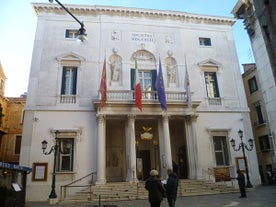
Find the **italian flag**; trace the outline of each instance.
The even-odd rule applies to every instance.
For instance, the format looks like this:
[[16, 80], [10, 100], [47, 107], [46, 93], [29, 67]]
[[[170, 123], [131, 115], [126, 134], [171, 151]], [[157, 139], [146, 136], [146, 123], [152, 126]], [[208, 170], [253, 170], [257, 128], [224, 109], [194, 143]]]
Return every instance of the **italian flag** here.
[[135, 101], [137, 108], [141, 109], [139, 110], [142, 111], [142, 97], [141, 86], [139, 78], [138, 68], [137, 65], [137, 61], [135, 58], [135, 78], [136, 82], [135, 89]]

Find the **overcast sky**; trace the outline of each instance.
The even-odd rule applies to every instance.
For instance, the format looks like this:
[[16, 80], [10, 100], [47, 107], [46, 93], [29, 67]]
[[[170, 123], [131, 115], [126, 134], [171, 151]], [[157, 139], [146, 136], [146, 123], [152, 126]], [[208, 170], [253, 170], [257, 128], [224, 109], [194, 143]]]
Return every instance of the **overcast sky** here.
[[[1, 30], [0, 41], [0, 60], [7, 78], [5, 92], [5, 96], [10, 97], [18, 97], [22, 94], [27, 91], [28, 81], [36, 26], [36, 16], [32, 7], [31, 2], [40, 3], [49, 3], [49, 0], [1, 0], [0, 7], [0, 26]], [[58, 0], [63, 4], [101, 5], [107, 5], [155, 9], [179, 11], [191, 13], [211, 15], [230, 17], [234, 17], [231, 12], [237, 0]], [[238, 20], [236, 24], [233, 27], [233, 31], [240, 65], [246, 63], [250, 63], [254, 61], [249, 39], [241, 20]]]

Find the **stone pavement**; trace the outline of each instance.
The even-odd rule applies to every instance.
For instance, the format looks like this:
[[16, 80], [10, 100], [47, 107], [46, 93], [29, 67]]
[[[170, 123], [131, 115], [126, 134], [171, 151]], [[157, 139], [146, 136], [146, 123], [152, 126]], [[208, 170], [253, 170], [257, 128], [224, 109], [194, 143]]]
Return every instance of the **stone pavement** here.
[[[276, 207], [276, 186], [260, 186], [253, 189], [247, 190], [247, 198], [239, 198], [240, 194], [238, 193], [232, 193], [213, 195], [196, 196], [182, 197], [178, 197], [176, 203], [176, 207], [236, 207]], [[101, 207], [109, 207], [130, 207], [128, 206], [135, 207], [150, 207], [148, 200], [135, 200], [133, 201], [123, 201], [105, 202], [101, 202]], [[94, 207], [99, 206], [98, 202], [94, 203], [83, 203], [52, 205], [52, 207]], [[48, 202], [26, 202], [25, 207], [49, 207]], [[167, 200], [163, 200], [161, 207], [168, 207]]]

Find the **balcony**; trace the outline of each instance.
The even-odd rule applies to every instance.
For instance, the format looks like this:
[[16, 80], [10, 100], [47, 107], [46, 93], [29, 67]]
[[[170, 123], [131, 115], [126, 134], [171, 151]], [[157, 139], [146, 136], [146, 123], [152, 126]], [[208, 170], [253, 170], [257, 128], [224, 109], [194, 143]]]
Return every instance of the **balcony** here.
[[265, 120], [256, 120], [254, 123], [255, 128], [256, 127], [260, 127], [263, 126], [267, 124], [267, 121]]
[[219, 97], [215, 98], [208, 98], [208, 101], [209, 105], [221, 105], [221, 98]]
[[60, 103], [65, 104], [76, 104], [76, 95], [61, 95], [60, 98]]
[[[131, 101], [135, 100], [135, 91], [131, 90], [108, 90], [107, 93], [107, 101]], [[186, 97], [186, 92], [177, 92], [167, 91], [165, 92], [166, 96], [166, 100], [172, 102], [186, 102], [187, 98]], [[158, 98], [157, 91], [142, 91], [142, 100], [145, 101], [158, 101]]]

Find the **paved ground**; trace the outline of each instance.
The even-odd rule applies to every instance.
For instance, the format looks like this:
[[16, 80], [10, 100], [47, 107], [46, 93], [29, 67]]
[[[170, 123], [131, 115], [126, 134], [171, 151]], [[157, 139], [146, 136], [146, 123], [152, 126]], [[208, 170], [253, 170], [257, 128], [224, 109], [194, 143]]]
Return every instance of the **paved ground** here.
[[[239, 198], [240, 194], [238, 193], [234, 193], [215, 195], [201, 196], [179, 197], [176, 202], [176, 207], [230, 207], [234, 206], [241, 207], [276, 207], [276, 186], [260, 186], [247, 192], [247, 198]], [[100, 206], [104, 207], [105, 205], [111, 207], [112, 205], [118, 207], [150, 207], [148, 200], [135, 200], [133, 201], [126, 201], [106, 202], [102, 202]], [[57, 205], [52, 206], [54, 207], [58, 206], [65, 207], [92, 207], [99, 206], [99, 203], [75, 203], [77, 204]], [[48, 202], [27, 202], [25, 207], [49, 207]], [[167, 200], [163, 200], [161, 207], [168, 207]]]

